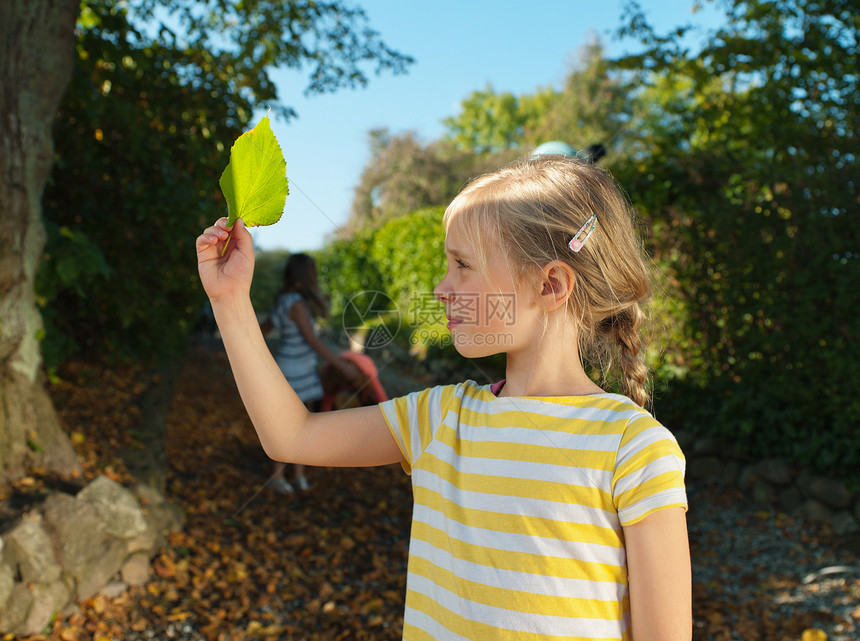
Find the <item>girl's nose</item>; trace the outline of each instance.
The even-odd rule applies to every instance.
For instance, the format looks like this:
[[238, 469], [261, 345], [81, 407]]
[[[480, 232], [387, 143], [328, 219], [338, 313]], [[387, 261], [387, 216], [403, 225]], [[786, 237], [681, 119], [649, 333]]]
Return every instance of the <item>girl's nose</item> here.
[[440, 301], [444, 303], [453, 301], [453, 293], [447, 282], [448, 280], [447, 275], [435, 286], [433, 293], [435, 297]]

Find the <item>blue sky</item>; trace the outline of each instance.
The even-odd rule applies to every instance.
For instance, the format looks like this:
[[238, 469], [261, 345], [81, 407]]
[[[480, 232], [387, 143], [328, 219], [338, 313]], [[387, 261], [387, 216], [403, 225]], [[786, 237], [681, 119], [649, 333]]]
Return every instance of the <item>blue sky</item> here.
[[[345, 223], [359, 177], [369, 157], [368, 131], [386, 126], [394, 134], [412, 130], [426, 143], [443, 134], [442, 119], [458, 114], [460, 101], [473, 91], [490, 85], [496, 90], [523, 94], [548, 86], [560, 88], [581, 47], [595, 35], [601, 39], [610, 57], [636, 48], [636, 42], [616, 42], [611, 36], [620, 23], [622, 0], [424, 0], [359, 0], [372, 26], [389, 46], [416, 59], [406, 75], [371, 76], [367, 88], [309, 97], [302, 95], [307, 81], [302, 71], [275, 71], [281, 103], [294, 107], [299, 116], [288, 122], [272, 117], [272, 125], [286, 158], [290, 191], [281, 220], [274, 225], [252, 230], [258, 249], [317, 250], [337, 227]], [[704, 10], [693, 13], [694, 0], [642, 0], [641, 4], [660, 33], [688, 22], [706, 29], [717, 27], [722, 17], [705, 2]]]

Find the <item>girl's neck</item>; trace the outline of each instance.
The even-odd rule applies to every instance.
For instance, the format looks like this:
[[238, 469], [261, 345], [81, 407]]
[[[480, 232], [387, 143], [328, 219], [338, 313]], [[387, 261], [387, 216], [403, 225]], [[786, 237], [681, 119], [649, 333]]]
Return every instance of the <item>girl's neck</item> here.
[[535, 366], [530, 363], [522, 363], [512, 362], [510, 355], [506, 368], [506, 381], [498, 396], [534, 396], [538, 397], [575, 396], [597, 394], [605, 392], [589, 378], [581, 367], [573, 368], [564, 366], [555, 368], [543, 366]]
[[508, 352], [506, 366], [506, 383], [498, 395], [503, 396], [571, 396], [596, 394], [605, 392], [586, 373], [581, 363], [576, 337], [572, 331], [552, 331], [551, 323], [535, 345], [516, 351]]

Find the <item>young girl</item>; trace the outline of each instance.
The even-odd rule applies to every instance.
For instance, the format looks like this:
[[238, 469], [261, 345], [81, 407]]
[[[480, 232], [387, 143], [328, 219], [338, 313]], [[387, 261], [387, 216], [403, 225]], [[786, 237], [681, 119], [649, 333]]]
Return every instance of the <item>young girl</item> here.
[[320, 411], [329, 411], [342, 408], [375, 405], [388, 400], [388, 396], [379, 379], [377, 367], [373, 361], [367, 354], [349, 351], [342, 351], [339, 356], [354, 365], [353, 378], [347, 378], [342, 371], [332, 366], [328, 363], [324, 364], [320, 374], [324, 395], [318, 409]]
[[[275, 362], [299, 399], [310, 409], [316, 409], [324, 395], [318, 369], [317, 354], [344, 376], [356, 376], [353, 366], [334, 354], [317, 336], [312, 317], [322, 318], [328, 315], [328, 307], [319, 286], [315, 260], [305, 253], [290, 254], [284, 268], [282, 287], [277, 296], [270, 317], [260, 326], [264, 335], [273, 329], [279, 332], [279, 342], [274, 354]], [[274, 472], [267, 484], [280, 493], [292, 493], [295, 487], [285, 480], [285, 462], [276, 462]], [[301, 463], [293, 466], [295, 486], [304, 491], [310, 488]]]
[[[648, 272], [627, 202], [607, 172], [572, 158], [552, 155], [526, 159], [470, 182], [445, 212], [447, 272], [434, 293], [444, 305], [454, 345], [467, 358], [506, 353], [506, 379], [487, 386], [470, 381], [426, 390], [374, 406], [317, 414], [309, 413], [279, 373], [263, 342], [248, 296], [254, 256], [250, 236], [239, 222], [225, 257], [219, 255], [228, 235], [223, 218], [196, 240], [200, 275], [212, 303], [242, 398], [265, 449], [274, 459], [329, 466], [383, 465], [398, 461], [412, 477], [414, 508], [408, 566], [404, 639], [494, 639], [517, 640], [580, 639], [671, 640], [691, 638], [691, 585], [682, 454], [670, 433], [641, 408], [648, 399], [639, 328], [644, 315], [640, 307], [649, 290]], [[609, 371], [617, 363], [625, 396], [605, 392], [585, 373], [583, 358]]]

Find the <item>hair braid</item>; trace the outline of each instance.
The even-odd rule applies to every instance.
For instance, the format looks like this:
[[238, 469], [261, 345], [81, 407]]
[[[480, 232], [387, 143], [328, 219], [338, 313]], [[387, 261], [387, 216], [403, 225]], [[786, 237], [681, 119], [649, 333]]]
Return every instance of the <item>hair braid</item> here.
[[643, 408], [650, 401], [650, 396], [647, 390], [648, 370], [641, 356], [643, 349], [643, 344], [641, 328], [645, 315], [638, 303], [633, 304], [617, 313], [610, 315], [599, 324], [598, 332], [603, 335], [613, 343], [617, 350], [619, 366], [621, 371], [621, 382], [624, 393]]

